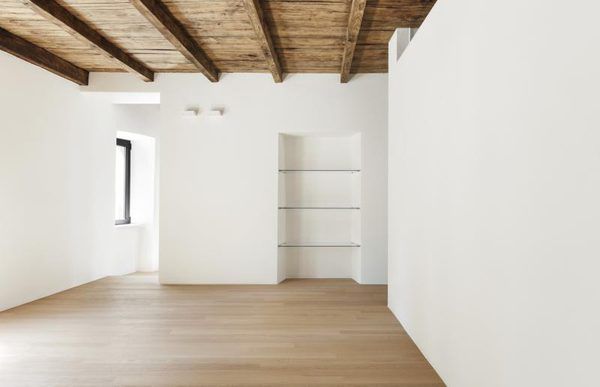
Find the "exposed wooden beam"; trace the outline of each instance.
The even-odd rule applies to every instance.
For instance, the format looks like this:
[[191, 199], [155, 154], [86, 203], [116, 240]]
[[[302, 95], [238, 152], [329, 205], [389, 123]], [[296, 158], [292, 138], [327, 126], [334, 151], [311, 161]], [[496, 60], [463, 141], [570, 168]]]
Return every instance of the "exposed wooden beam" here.
[[341, 82], [344, 83], [348, 82], [350, 78], [350, 72], [354, 55], [356, 45], [361, 26], [366, 5], [366, 0], [352, 0], [347, 29], [342, 62], [341, 71]]
[[255, 31], [262, 51], [264, 55], [275, 82], [279, 83], [283, 81], [283, 76], [279, 60], [273, 44], [268, 25], [267, 25], [259, 0], [243, 0], [252, 25]]
[[118, 61], [126, 70], [140, 75], [144, 81], [153, 81], [154, 77], [154, 73], [143, 64], [124, 51], [74, 15], [65, 8], [53, 0], [23, 0], [25, 4], [44, 17], [62, 28], [77, 38], [92, 44], [103, 54]]
[[79, 85], [88, 85], [89, 72], [85, 70], [32, 43], [1, 28], [0, 29], [0, 49], [30, 63], [38, 66], [57, 75], [73, 82]]
[[192, 63], [212, 82], [217, 82], [219, 78], [219, 74], [216, 68], [200, 47], [196, 41], [183, 26], [160, 0], [130, 0], [143, 16], [157, 28], [162, 34], [169, 41]]

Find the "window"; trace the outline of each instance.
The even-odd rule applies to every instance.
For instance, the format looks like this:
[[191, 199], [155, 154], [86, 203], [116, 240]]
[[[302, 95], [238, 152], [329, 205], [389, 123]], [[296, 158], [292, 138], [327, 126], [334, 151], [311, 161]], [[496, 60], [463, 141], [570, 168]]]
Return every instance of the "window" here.
[[131, 141], [117, 138], [116, 143], [116, 164], [115, 183], [115, 224], [131, 224], [130, 209], [130, 193], [131, 171]]

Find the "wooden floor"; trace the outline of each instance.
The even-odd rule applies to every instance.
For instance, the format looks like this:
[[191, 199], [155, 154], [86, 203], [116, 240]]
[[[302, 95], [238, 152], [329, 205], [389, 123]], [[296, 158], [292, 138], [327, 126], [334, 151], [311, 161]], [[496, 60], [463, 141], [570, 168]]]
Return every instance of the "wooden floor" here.
[[0, 386], [140, 386], [345, 385], [444, 386], [442, 382], [387, 308], [385, 286], [360, 286], [350, 280], [289, 280], [280, 285], [262, 286], [160, 286], [155, 275], [137, 275], [100, 280], [5, 312], [0, 313]]

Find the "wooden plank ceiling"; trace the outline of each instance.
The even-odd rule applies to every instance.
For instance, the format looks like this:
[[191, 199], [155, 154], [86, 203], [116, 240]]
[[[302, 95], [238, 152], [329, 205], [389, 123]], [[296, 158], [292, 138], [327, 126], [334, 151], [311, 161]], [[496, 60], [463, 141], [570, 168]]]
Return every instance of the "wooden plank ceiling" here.
[[[214, 82], [218, 79], [218, 73], [263, 72], [273, 74], [274, 81], [280, 81], [281, 73], [340, 73], [344, 82], [354, 73], [387, 73], [387, 43], [396, 27], [419, 27], [436, 0], [365, 0], [336, 0], [72, 0], [0, 0], [0, 27], [79, 68], [92, 72], [118, 72], [132, 69], [89, 42], [73, 33], [72, 29], [36, 10], [35, 3], [56, 3], [119, 49], [135, 63], [139, 63], [152, 72], [201, 72]], [[150, 11], [153, 7], [162, 13], [160, 7], [166, 8], [166, 16], [157, 17]]]

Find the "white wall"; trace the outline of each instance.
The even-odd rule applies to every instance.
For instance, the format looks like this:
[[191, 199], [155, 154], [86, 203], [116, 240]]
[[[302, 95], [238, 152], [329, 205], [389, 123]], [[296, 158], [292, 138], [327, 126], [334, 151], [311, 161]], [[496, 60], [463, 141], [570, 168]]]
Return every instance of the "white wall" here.
[[[220, 83], [212, 85], [196, 74], [161, 75], [158, 82], [149, 85], [122, 74], [91, 75], [96, 87], [80, 88], [43, 70], [2, 53], [0, 57], [0, 103], [2, 117], [0, 155], [0, 309], [6, 309], [104, 276], [155, 268], [156, 237], [148, 246], [146, 235], [157, 235], [157, 195], [155, 199], [155, 222], [143, 231], [132, 228], [115, 228], [113, 224], [114, 140], [117, 130], [158, 137], [157, 121], [164, 137], [166, 159], [162, 166], [165, 215], [161, 281], [172, 283], [276, 283], [277, 277], [277, 132], [296, 132], [363, 133], [363, 183], [365, 188], [363, 194], [363, 282], [385, 282], [387, 274], [386, 207], [386, 75], [357, 76], [350, 84], [340, 85], [335, 75], [290, 76], [282, 86], [274, 84], [268, 75], [225, 75]], [[111, 105], [109, 99], [122, 94], [99, 95], [93, 91], [111, 91], [128, 86], [132, 92], [153, 92], [134, 96], [167, 97], [161, 107]], [[201, 106], [203, 110], [216, 106], [225, 107], [225, 117], [219, 121], [200, 120], [193, 122], [182, 120], [181, 113], [187, 105]]]
[[[383, 75], [358, 76], [347, 84], [340, 84], [337, 75], [291, 75], [281, 84], [275, 84], [269, 74], [247, 74], [225, 75], [219, 83], [211, 84], [198, 74], [172, 74], [160, 78], [162, 127], [161, 136], [161, 205], [160, 277], [162, 283], [277, 283], [278, 132], [363, 133], [363, 228], [363, 282], [385, 282], [387, 257], [386, 238], [386, 124], [386, 89], [387, 77]], [[220, 119], [181, 117], [184, 108], [198, 106], [205, 112], [214, 107], [224, 107], [225, 115]]]
[[600, 342], [600, 280], [600, 199], [600, 50], [599, 4], [595, 1], [516, 1], [440, 0], [398, 62], [390, 64], [389, 142], [389, 306], [449, 386], [472, 387], [597, 386], [597, 349]]
[[[340, 84], [336, 74], [288, 75], [282, 84], [274, 84], [269, 74], [224, 74], [218, 83], [210, 83], [201, 74], [160, 74], [154, 83], [146, 84], [127, 74], [93, 74], [89, 87], [83, 88], [87, 92], [115, 92], [160, 93], [161, 106], [160, 141], [160, 278], [162, 283], [275, 283], [277, 279], [277, 192], [278, 132], [331, 133], [362, 133], [362, 266], [362, 281], [366, 283], [385, 283], [387, 279], [387, 76], [383, 74], [358, 75], [349, 84]], [[220, 119], [213, 119], [201, 114], [199, 118], [182, 117], [184, 109], [199, 107], [204, 113], [213, 108], [225, 108], [225, 115]]]
[[107, 275], [128, 273], [135, 270], [135, 257], [114, 247], [114, 160], [116, 127], [124, 123], [111, 104], [90, 96], [82, 95], [77, 86], [52, 74], [4, 53], [0, 53], [0, 292], [0, 311]]

